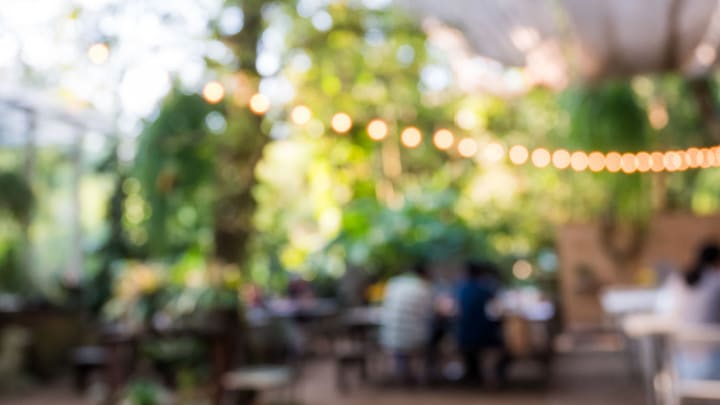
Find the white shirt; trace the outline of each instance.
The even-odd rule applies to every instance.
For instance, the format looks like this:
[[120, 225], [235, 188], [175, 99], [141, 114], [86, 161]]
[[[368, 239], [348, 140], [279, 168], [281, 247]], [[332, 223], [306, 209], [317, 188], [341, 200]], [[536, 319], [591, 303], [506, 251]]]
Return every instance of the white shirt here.
[[395, 351], [410, 351], [422, 348], [427, 343], [429, 336], [429, 330], [432, 313], [432, 293], [429, 283], [414, 275], [406, 274], [391, 279], [386, 288], [382, 309], [381, 322], [381, 343], [385, 348]]

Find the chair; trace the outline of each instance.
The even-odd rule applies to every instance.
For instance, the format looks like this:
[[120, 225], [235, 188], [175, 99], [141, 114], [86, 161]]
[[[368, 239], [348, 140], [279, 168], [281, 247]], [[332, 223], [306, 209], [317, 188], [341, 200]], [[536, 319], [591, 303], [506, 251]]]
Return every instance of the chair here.
[[666, 355], [667, 367], [656, 377], [656, 385], [660, 390], [665, 403], [669, 405], [680, 405], [687, 399], [695, 400], [720, 401], [720, 379], [711, 379], [711, 377], [693, 377], [682, 375], [680, 368], [680, 357], [683, 352], [694, 346], [697, 349], [709, 352], [716, 351], [720, 352], [720, 327], [714, 326], [699, 326], [676, 331], [670, 335], [670, 341]]
[[89, 377], [93, 372], [105, 369], [108, 360], [106, 351], [103, 347], [97, 346], [80, 346], [73, 350], [72, 357], [72, 361], [74, 372], [74, 381], [76, 392], [82, 392], [88, 388]]
[[[257, 396], [261, 393], [283, 389], [291, 390], [296, 380], [296, 374], [292, 367], [288, 365], [265, 365], [263, 366], [252, 366], [237, 368], [224, 374], [221, 382], [223, 391], [236, 394], [238, 404], [252, 404]], [[293, 397], [292, 392], [288, 396]]]
[[[247, 330], [265, 344], [284, 346], [264, 353], [265, 357], [253, 362], [248, 362], [249, 356], [244, 354], [245, 361], [241, 365], [226, 372], [222, 375], [220, 382], [223, 400], [229, 397], [234, 398], [237, 404], [253, 404], [258, 396], [263, 393], [284, 390], [287, 399], [282, 403], [291, 403], [294, 398], [294, 387], [300, 375], [300, 357], [289, 338], [287, 331], [278, 330], [272, 328], [251, 328]], [[258, 350], [258, 346], [254, 348], [250, 341], [246, 341], [239, 346], [246, 348], [242, 351]]]
[[372, 353], [376, 349], [373, 345], [375, 341], [374, 333], [379, 325], [373, 314], [361, 309], [354, 309], [345, 314], [336, 326], [332, 346], [335, 361], [336, 379], [336, 387], [339, 392], [344, 393], [348, 392], [349, 386], [347, 379], [347, 375], [350, 371], [357, 370], [362, 381], [366, 382], [369, 378], [370, 358]]

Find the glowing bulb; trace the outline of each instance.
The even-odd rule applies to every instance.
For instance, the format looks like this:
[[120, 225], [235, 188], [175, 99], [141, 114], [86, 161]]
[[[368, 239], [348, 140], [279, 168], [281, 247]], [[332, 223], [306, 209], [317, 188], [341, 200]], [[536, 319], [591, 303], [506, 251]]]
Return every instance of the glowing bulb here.
[[622, 158], [620, 154], [616, 152], [611, 152], [606, 155], [605, 159], [606, 167], [609, 172], [616, 172], [620, 171], [621, 167], [621, 160]]
[[688, 159], [688, 154], [684, 151], [679, 151], [677, 152], [679, 156], [680, 157], [678, 170], [680, 171], [684, 171], [688, 169], [689, 168]]
[[383, 139], [387, 136], [388, 132], [388, 128], [387, 124], [383, 121], [379, 119], [373, 119], [367, 126], [367, 132], [369, 137], [374, 140], [378, 141]]
[[634, 154], [630, 153], [624, 153], [621, 158], [621, 168], [624, 173], [634, 173], [637, 169], [637, 160]]
[[501, 144], [493, 142], [485, 146], [484, 151], [484, 157], [490, 162], [496, 162], [500, 161], [503, 157], [505, 152], [504, 148]]
[[511, 147], [509, 151], [509, 157], [512, 163], [518, 165], [524, 164], [527, 160], [529, 156], [529, 151], [525, 146], [521, 145], [516, 145]]
[[532, 274], [533, 271], [532, 266], [527, 260], [518, 260], [513, 264], [512, 269], [512, 273], [517, 279], [524, 280], [528, 279]]
[[531, 160], [534, 165], [539, 168], [545, 167], [550, 163], [551, 159], [549, 151], [543, 148], [538, 148], [533, 151], [531, 156]]
[[679, 169], [681, 165], [681, 157], [677, 152], [671, 151], [665, 153], [664, 158], [665, 168], [669, 171], [675, 171]]
[[667, 110], [663, 104], [658, 102], [655, 102], [650, 105], [648, 113], [648, 119], [652, 127], [657, 130], [661, 129], [667, 126], [669, 119]]
[[433, 142], [436, 147], [441, 150], [446, 150], [453, 146], [454, 138], [453, 133], [446, 129], [440, 129], [436, 131], [433, 137]]
[[341, 133], [345, 133], [349, 131], [352, 127], [352, 119], [348, 114], [340, 112], [335, 114], [331, 119], [331, 126], [336, 132]]
[[302, 125], [306, 124], [310, 121], [312, 117], [312, 113], [310, 109], [306, 106], [302, 105], [298, 105], [292, 109], [291, 114], [291, 120], [297, 125]]
[[478, 149], [477, 143], [474, 139], [470, 138], [465, 138], [460, 140], [458, 144], [458, 153], [463, 157], [469, 158], [473, 156], [477, 153]]
[[704, 66], [708, 66], [712, 64], [715, 60], [717, 56], [716, 49], [711, 44], [707, 43], [702, 43], [695, 49], [695, 56], [700, 64]]
[[651, 156], [649, 153], [645, 152], [640, 152], [636, 155], [637, 167], [638, 171], [643, 172], [648, 172], [651, 168]]
[[88, 48], [87, 53], [89, 60], [94, 64], [102, 64], [106, 62], [109, 57], [110, 50], [108, 46], [104, 43], [97, 43], [92, 45]]
[[259, 93], [254, 95], [250, 99], [249, 104], [250, 110], [254, 113], [258, 115], [265, 114], [270, 108], [270, 101], [268, 97]]
[[571, 154], [571, 166], [573, 170], [578, 171], [582, 171], [587, 169], [589, 163], [587, 154], [583, 152], [578, 151]]
[[700, 150], [697, 148], [692, 147], [694, 148], [691, 148], [687, 149], [685, 157], [687, 161], [688, 166], [691, 168], [696, 168], [700, 166], [699, 161], [698, 154], [701, 154]]
[[710, 149], [705, 148], [702, 150], [703, 156], [703, 163], [701, 167], [704, 168], [708, 168], [712, 166], [714, 162], [714, 155], [711, 151]]
[[476, 114], [471, 110], [467, 108], [463, 108], [456, 113], [455, 120], [456, 124], [461, 128], [467, 130], [472, 130], [478, 126], [478, 120]]
[[662, 172], [665, 168], [665, 163], [664, 154], [660, 152], [653, 152], [650, 154], [651, 162], [651, 171], [656, 172]]
[[706, 153], [706, 159], [708, 162], [709, 167], [715, 167], [717, 164], [716, 155], [714, 149], [708, 149]]
[[588, 166], [592, 172], [598, 172], [602, 170], [605, 166], [605, 156], [600, 152], [595, 151], [590, 153], [588, 157]]
[[402, 131], [401, 136], [401, 141], [406, 147], [410, 148], [414, 148], [420, 145], [422, 141], [422, 134], [418, 128], [414, 127], [407, 127]]
[[212, 104], [216, 104], [220, 102], [224, 98], [225, 94], [225, 90], [223, 86], [219, 82], [215, 81], [209, 81], [203, 88], [202, 93], [203, 97], [208, 103]]
[[559, 169], [563, 169], [567, 168], [570, 164], [570, 153], [566, 150], [560, 149], [553, 152], [552, 157], [552, 162], [555, 167]]

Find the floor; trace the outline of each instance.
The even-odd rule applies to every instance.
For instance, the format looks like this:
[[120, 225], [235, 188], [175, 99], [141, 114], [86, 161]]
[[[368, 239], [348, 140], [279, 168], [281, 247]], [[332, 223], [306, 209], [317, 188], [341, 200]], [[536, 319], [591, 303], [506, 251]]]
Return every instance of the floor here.
[[[295, 396], [300, 403], [314, 405], [334, 405], [338, 404], [357, 405], [460, 405], [481, 404], [504, 405], [592, 405], [597, 404], [634, 405], [643, 403], [642, 388], [637, 379], [631, 377], [627, 363], [621, 355], [616, 353], [586, 353], [580, 354], [564, 355], [558, 358], [546, 383], [542, 383], [530, 373], [503, 389], [489, 391], [472, 387], [418, 387], [406, 389], [359, 385], [346, 395], [340, 395], [335, 389], [333, 367], [330, 362], [318, 362], [308, 365], [303, 373], [304, 377], [295, 389]], [[78, 397], [70, 389], [69, 384], [57, 384], [52, 386], [28, 390], [22, 395], [0, 397], [0, 405], [92, 405], [92, 401]]]

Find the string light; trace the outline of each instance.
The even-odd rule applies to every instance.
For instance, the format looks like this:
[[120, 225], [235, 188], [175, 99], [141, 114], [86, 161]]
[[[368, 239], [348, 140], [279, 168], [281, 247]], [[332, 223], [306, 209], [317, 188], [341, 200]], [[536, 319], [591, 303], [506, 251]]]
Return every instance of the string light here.
[[331, 126], [336, 132], [341, 133], [345, 133], [349, 131], [352, 127], [352, 119], [348, 114], [340, 112], [334, 115], [331, 120]]
[[433, 142], [436, 147], [441, 150], [446, 150], [453, 146], [454, 140], [454, 135], [449, 130], [445, 129], [438, 129], [433, 136]]
[[473, 156], [477, 153], [478, 149], [477, 143], [474, 139], [470, 138], [465, 138], [460, 140], [458, 144], [458, 153], [463, 157], [468, 158]]
[[312, 117], [312, 113], [310, 109], [306, 106], [302, 105], [298, 105], [292, 109], [290, 117], [293, 122], [297, 125], [305, 125], [310, 121]]
[[402, 131], [401, 136], [401, 141], [406, 147], [411, 148], [415, 148], [421, 144], [422, 140], [422, 135], [419, 129], [415, 127], [407, 127]]
[[106, 62], [109, 57], [110, 50], [108, 46], [104, 43], [95, 43], [88, 48], [87, 53], [89, 60], [94, 64], [102, 64]]
[[560, 149], [553, 152], [552, 157], [552, 162], [555, 167], [559, 169], [563, 169], [567, 168], [570, 164], [570, 153], [564, 149]]
[[368, 123], [367, 128], [367, 132], [369, 137], [374, 140], [378, 141], [383, 139], [387, 136], [388, 132], [388, 128], [387, 124], [383, 121], [379, 119], [374, 119]]
[[621, 167], [621, 163], [622, 157], [619, 153], [615, 152], [611, 152], [606, 155], [605, 159], [605, 163], [606, 167], [609, 172], [616, 172], [620, 171]]
[[[556, 168], [561, 170], [570, 168], [576, 171], [590, 170], [596, 173], [605, 170], [612, 173], [621, 172], [628, 174], [634, 173], [684, 171], [688, 169], [720, 167], [720, 145], [708, 148], [691, 147], [687, 149], [663, 152], [657, 151], [643, 151], [635, 153], [625, 153], [611, 152], [604, 154], [598, 151], [586, 152], [580, 151], [570, 152], [564, 149], [550, 150], [540, 147], [531, 152], [523, 145], [514, 145], [506, 151], [503, 144], [492, 142], [484, 146], [481, 152], [477, 141], [471, 138], [463, 138], [457, 144], [457, 151], [460, 156], [468, 158], [475, 156], [488, 162], [499, 162], [506, 156], [513, 165], [524, 165], [529, 161], [538, 168], [544, 168], [551, 164]], [[408, 148], [417, 148], [422, 142], [423, 134], [417, 127], [407, 126], [400, 134], [401, 143]], [[450, 130], [443, 128], [433, 133], [433, 145], [440, 150], [449, 150], [455, 143], [455, 136]], [[388, 123], [376, 118], [368, 123], [366, 129], [368, 136], [372, 139], [378, 141], [386, 138], [389, 133]], [[346, 133], [353, 127], [352, 116], [340, 111], [331, 117], [330, 126], [338, 133]], [[203, 96], [209, 103], [217, 103], [225, 97], [225, 90], [219, 82], [214, 81], [206, 84], [203, 90]], [[259, 115], [264, 114], [270, 109], [270, 101], [265, 95], [257, 93], [250, 98], [248, 105], [252, 112]], [[311, 121], [313, 113], [307, 106], [299, 105], [290, 110], [290, 118], [295, 124], [304, 125]], [[656, 126], [661, 127], [667, 124], [663, 119], [657, 119]], [[467, 111], [463, 114], [463, 120], [468, 121], [471, 115]], [[656, 113], [656, 120], [661, 113]]]
[[649, 153], [645, 152], [640, 152], [636, 155], [637, 167], [638, 171], [643, 172], [643, 173], [648, 172], [651, 168], [651, 156]]
[[254, 113], [258, 115], [264, 114], [268, 112], [270, 108], [270, 101], [268, 97], [261, 93], [257, 93], [250, 98], [249, 105], [250, 110]]
[[628, 174], [633, 173], [637, 170], [637, 160], [635, 155], [631, 153], [624, 153], [621, 158], [621, 168], [623, 172]]
[[521, 145], [516, 145], [511, 147], [509, 151], [509, 157], [512, 163], [516, 165], [521, 165], [527, 162], [529, 155], [529, 151], [525, 146]]
[[595, 172], [599, 172], [605, 168], [605, 156], [600, 152], [595, 151], [590, 153], [588, 157], [588, 166], [591, 171]]
[[224, 87], [219, 82], [215, 81], [209, 81], [203, 88], [202, 93], [203, 97], [208, 103], [212, 104], [216, 104], [220, 102], [224, 97], [225, 93]]
[[551, 156], [548, 150], [543, 148], [538, 148], [533, 151], [531, 156], [531, 160], [534, 165], [539, 168], [545, 167], [549, 164], [551, 160]]
[[484, 156], [487, 161], [494, 163], [500, 161], [503, 157], [505, 152], [504, 148], [501, 144], [493, 142], [485, 146], [484, 151]]
[[681, 160], [680, 155], [673, 151], [669, 151], [664, 154], [664, 160], [665, 168], [669, 171], [673, 172], [679, 169], [681, 164]]
[[665, 168], [664, 158], [664, 154], [660, 152], [654, 152], [650, 154], [651, 158], [651, 170], [654, 172], [661, 172], [666, 169]]
[[588, 168], [588, 156], [585, 152], [576, 151], [571, 156], [571, 166], [573, 170], [578, 171], [582, 171]]

